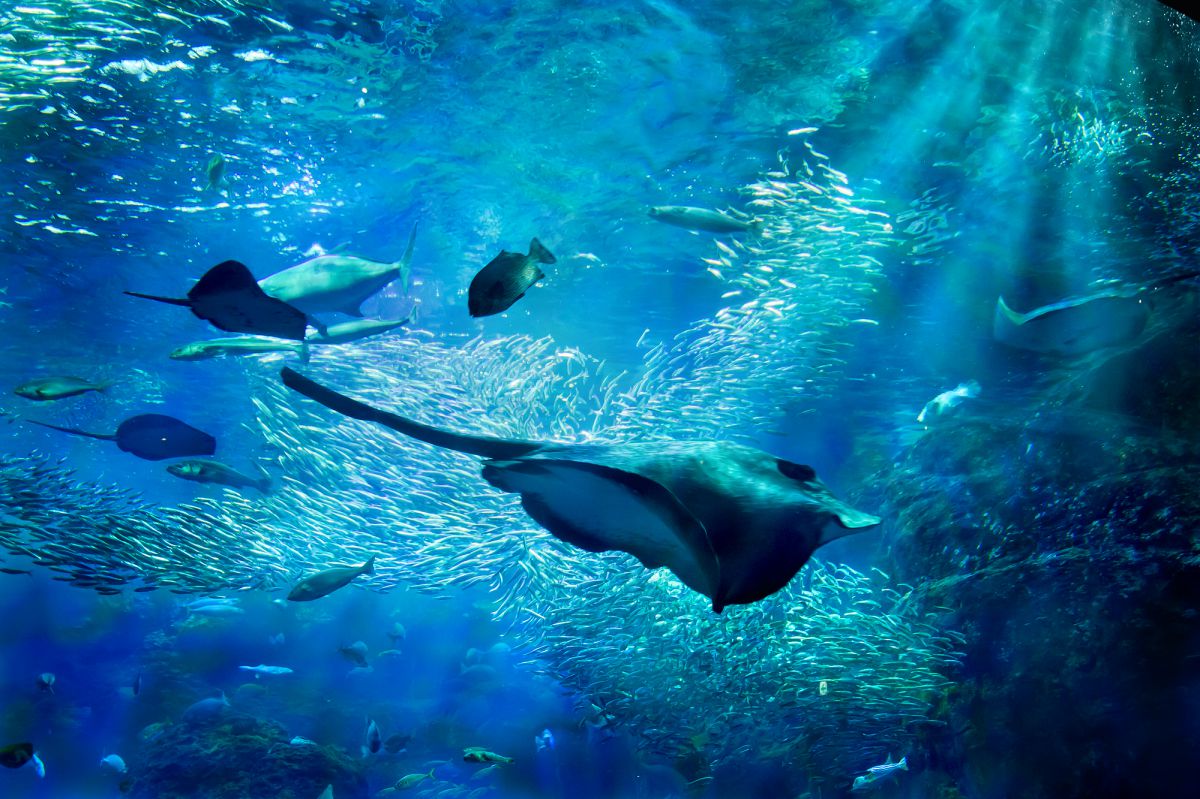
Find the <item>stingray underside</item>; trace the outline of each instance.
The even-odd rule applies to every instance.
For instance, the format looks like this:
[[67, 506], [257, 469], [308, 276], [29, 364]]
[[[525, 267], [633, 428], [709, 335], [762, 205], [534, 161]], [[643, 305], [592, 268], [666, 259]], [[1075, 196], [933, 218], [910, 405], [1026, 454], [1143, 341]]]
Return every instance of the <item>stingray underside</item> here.
[[590, 552], [619, 551], [631, 554], [649, 569], [667, 566], [687, 587], [711, 598], [719, 586], [720, 566], [703, 527], [671, 493], [659, 483], [635, 473], [587, 462], [558, 458], [552, 450], [543, 456], [506, 461], [486, 461], [482, 476], [495, 487], [521, 495], [523, 507], [532, 518], [559, 539]]

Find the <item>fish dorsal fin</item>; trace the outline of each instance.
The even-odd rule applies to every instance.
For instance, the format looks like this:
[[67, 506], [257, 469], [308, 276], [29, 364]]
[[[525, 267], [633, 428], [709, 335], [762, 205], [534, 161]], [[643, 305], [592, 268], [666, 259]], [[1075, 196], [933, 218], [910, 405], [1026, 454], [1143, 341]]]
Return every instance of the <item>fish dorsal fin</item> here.
[[380, 424], [408, 436], [436, 446], [493, 459], [517, 458], [531, 453], [544, 447], [544, 443], [460, 434], [427, 425], [381, 410], [338, 393], [309, 379], [286, 367], [280, 373], [285, 385], [330, 409], [349, 417]]
[[406, 248], [401, 258], [396, 264], [399, 274], [400, 281], [403, 289], [407, 294], [409, 286], [409, 282], [411, 267], [411, 261], [419, 222], [414, 224], [410, 234]]

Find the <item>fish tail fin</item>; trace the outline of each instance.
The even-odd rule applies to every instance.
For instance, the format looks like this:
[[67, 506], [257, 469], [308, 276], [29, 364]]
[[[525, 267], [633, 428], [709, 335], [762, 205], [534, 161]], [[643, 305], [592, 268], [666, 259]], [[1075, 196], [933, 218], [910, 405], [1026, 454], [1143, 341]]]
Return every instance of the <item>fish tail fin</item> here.
[[108, 389], [117, 384], [117, 379], [107, 379], [99, 382], [95, 384], [95, 390], [99, 392], [106, 392]]
[[308, 364], [310, 360], [311, 353], [308, 341], [300, 342], [297, 350], [297, 354], [301, 363]]
[[907, 757], [908, 756], [904, 756], [896, 765], [902, 770], [908, 770]]
[[435, 779], [435, 777], [434, 772], [436, 767], [431, 767], [430, 771], [427, 774], [427, 778], [434, 779]]
[[24, 420], [29, 423], [66, 433], [83, 437], [87, 437], [101, 440], [112, 441], [116, 441], [116, 436], [109, 434], [100, 434], [92, 433], [72, 428], [63, 427], [49, 424], [33, 420]]
[[997, 298], [996, 315], [997, 320], [1002, 318], [1014, 326], [1018, 326], [1024, 324], [1026, 320], [1026, 315], [1015, 312], [1009, 307], [1002, 296]]
[[406, 248], [400, 260], [395, 263], [398, 270], [401, 284], [406, 294], [408, 290], [411, 268], [411, 262], [419, 221], [419, 219], [412, 227]]
[[546, 264], [552, 264], [556, 263], [556, 258], [535, 236], [531, 241], [529, 251], [529, 257], [538, 262]]
[[285, 367], [281, 372], [282, 380], [286, 386], [338, 413], [357, 419], [377, 423], [428, 444], [488, 458], [509, 459], [526, 455], [542, 447], [542, 443], [482, 436], [460, 434], [427, 425], [381, 410], [338, 393], [309, 379], [289, 368]]
[[191, 301], [187, 299], [175, 298], [170, 298], [129, 291], [125, 291], [124, 294], [131, 296], [160, 302], [175, 305], [187, 307], [191, 307]]
[[374, 564], [375, 564], [376, 556], [372, 555], [363, 565], [360, 570], [360, 574], [374, 575], [375, 571]]

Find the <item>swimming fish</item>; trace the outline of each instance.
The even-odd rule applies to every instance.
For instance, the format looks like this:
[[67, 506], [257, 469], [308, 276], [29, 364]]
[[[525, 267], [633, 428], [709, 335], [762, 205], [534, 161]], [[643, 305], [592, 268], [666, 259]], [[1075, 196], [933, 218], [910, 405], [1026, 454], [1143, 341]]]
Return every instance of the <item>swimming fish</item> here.
[[0, 747], [0, 765], [13, 769], [22, 767], [33, 757], [34, 751], [32, 744], [28, 743], [19, 743]]
[[219, 153], [212, 156], [207, 163], [205, 168], [205, 172], [208, 183], [205, 189], [212, 190], [219, 190], [225, 186], [224, 176], [226, 164], [224, 157]]
[[361, 668], [366, 668], [368, 664], [366, 655], [368, 650], [366, 644], [361, 641], [357, 641], [352, 644], [344, 647], [339, 647], [338, 651], [348, 660], [354, 663]]
[[322, 255], [283, 270], [262, 280], [258, 284], [266, 294], [306, 313], [339, 312], [354, 316], [361, 316], [361, 303], [398, 277], [407, 291], [413, 249], [417, 228], [415, 224], [409, 238], [406, 250], [399, 261], [390, 263], [377, 262], [353, 256], [334, 254]]
[[1151, 306], [1148, 299], [1139, 292], [1107, 292], [1039, 307], [1026, 313], [1013, 312], [1002, 297], [998, 298], [993, 321], [993, 335], [996, 340], [1010, 347], [1055, 355], [1080, 355], [1099, 349], [1127, 343], [1140, 336], [1150, 318]]
[[410, 323], [412, 315], [402, 319], [390, 320], [357, 320], [329, 326], [323, 331], [319, 330], [309, 334], [306, 341], [311, 344], [344, 344], [387, 332]]
[[139, 414], [122, 421], [114, 434], [100, 434], [28, 420], [34, 424], [74, 435], [102, 440], [115, 441], [119, 449], [146, 460], [154, 460], [215, 454], [216, 440], [210, 435], [170, 416], [158, 414]]
[[281, 676], [294, 673], [292, 669], [287, 667], [264, 665], [255, 666], [239, 666], [240, 670], [246, 671], [254, 673], [257, 679], [261, 675]]
[[222, 690], [218, 698], [205, 698], [194, 703], [185, 710], [182, 717], [184, 721], [194, 724], [208, 722], [220, 717], [231, 706]]
[[127, 766], [124, 760], [118, 754], [111, 754], [102, 758], [100, 762], [101, 767], [107, 768], [119, 774], [123, 774], [127, 772]]
[[257, 478], [244, 474], [225, 464], [209, 459], [190, 459], [169, 464], [166, 470], [171, 474], [182, 479], [202, 483], [223, 485], [235, 488], [253, 487], [265, 495], [271, 491], [271, 478], [265, 475]]
[[484, 457], [483, 478], [499, 489], [520, 494], [525, 511], [554, 536], [590, 552], [621, 550], [634, 555], [647, 568], [668, 567], [686, 586], [710, 598], [718, 614], [726, 605], [755, 603], [785, 586], [821, 545], [879, 524], [881, 518], [853, 509], [833, 496], [810, 468], [746, 446], [720, 441], [668, 441], [575, 445], [465, 435], [418, 423], [353, 400], [286, 368], [281, 373], [285, 385], [343, 415], [374, 422], [433, 445]]
[[406, 775], [400, 778], [392, 787], [398, 791], [406, 790], [414, 787], [425, 780], [434, 778], [434, 769], [431, 769], [428, 773], [415, 773]]
[[889, 754], [884, 764], [878, 766], [870, 767], [867, 774], [856, 777], [851, 787], [852, 791], [865, 790], [874, 786], [880, 781], [897, 775], [899, 771], [908, 771], [906, 756], [897, 762], [893, 762]]
[[257, 334], [298, 341], [304, 341], [307, 325], [307, 318], [304, 312], [264, 292], [245, 265], [229, 259], [213, 267], [205, 273], [189, 291], [186, 299], [169, 298], [127, 291], [127, 295], [190, 308], [194, 315], [224, 331]]
[[365, 751], [373, 754], [378, 753], [382, 745], [382, 741], [379, 729], [376, 723], [373, 719], [367, 718], [366, 738]]
[[555, 746], [555, 740], [551, 731], [547, 728], [534, 737], [535, 745], [535, 751], [553, 750]]
[[679, 227], [695, 231], [703, 231], [717, 233], [736, 233], [754, 230], [761, 226], [761, 219], [740, 219], [722, 211], [684, 206], [656, 206], [649, 209], [649, 215], [656, 220]]
[[976, 398], [982, 389], [977, 381], [970, 380], [953, 389], [941, 393], [927, 403], [917, 417], [918, 423], [931, 423], [933, 419], [944, 414], [961, 403], [965, 399]]
[[357, 577], [363, 574], [374, 575], [374, 569], [375, 557], [373, 556], [360, 567], [334, 567], [302, 579], [291, 591], [287, 597], [288, 601], [312, 601], [323, 597], [347, 585]]
[[46, 769], [44, 763], [35, 751], [31, 756], [30, 762], [32, 765], [38, 777], [44, 779], [46, 775]]
[[317, 745], [315, 741], [299, 736], [296, 736], [291, 739], [289, 743], [294, 746], [313, 746]]
[[253, 355], [281, 352], [298, 355], [305, 362], [309, 356], [306, 342], [297, 342], [262, 336], [243, 336], [191, 342], [172, 351], [169, 357], [174, 360], [196, 361], [228, 356]]
[[411, 735], [398, 733], [390, 736], [384, 741], [383, 746], [387, 752], [394, 754], [406, 748], [412, 737]]
[[522, 297], [530, 287], [545, 276], [538, 264], [556, 264], [556, 258], [534, 237], [530, 245], [530, 253], [525, 254], [502, 251], [474, 276], [469, 287], [468, 296], [468, 309], [471, 317], [483, 317], [497, 314], [506, 310]]
[[95, 383], [77, 377], [65, 376], [48, 376], [27, 381], [16, 388], [13, 393], [26, 399], [37, 401], [52, 401], [80, 395], [91, 391], [102, 392], [112, 385], [111, 381]]
[[463, 754], [463, 760], [467, 762], [478, 763], [486, 763], [509, 764], [515, 762], [513, 758], [500, 755], [480, 747], [469, 747], [464, 749]]
[[40, 690], [47, 691], [52, 694], [54, 693], [53, 686], [56, 681], [56, 676], [52, 673], [46, 672], [38, 675], [36, 682]]

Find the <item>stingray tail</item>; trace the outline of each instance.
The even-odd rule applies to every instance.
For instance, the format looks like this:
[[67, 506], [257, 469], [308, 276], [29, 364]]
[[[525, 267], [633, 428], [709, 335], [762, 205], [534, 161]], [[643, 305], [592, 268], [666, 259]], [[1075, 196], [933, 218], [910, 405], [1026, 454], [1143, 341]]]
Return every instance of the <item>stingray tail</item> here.
[[409, 286], [412, 256], [419, 222], [413, 225], [408, 241], [407, 246], [401, 258], [396, 264], [399, 274], [401, 284], [405, 292], [407, 293]]
[[189, 299], [169, 298], [129, 291], [125, 291], [124, 294], [131, 296], [179, 306], [190, 307], [192, 303]]
[[436, 446], [493, 459], [519, 458], [543, 447], [543, 443], [460, 434], [423, 424], [373, 407], [333, 391], [286, 367], [280, 373], [285, 385], [332, 410], [349, 417], [380, 424], [408, 436]]
[[25, 420], [30, 423], [66, 433], [83, 437], [87, 437], [100, 440], [115, 441], [117, 436], [110, 434], [100, 434], [92, 433], [72, 428], [62, 427], [33, 420]]

